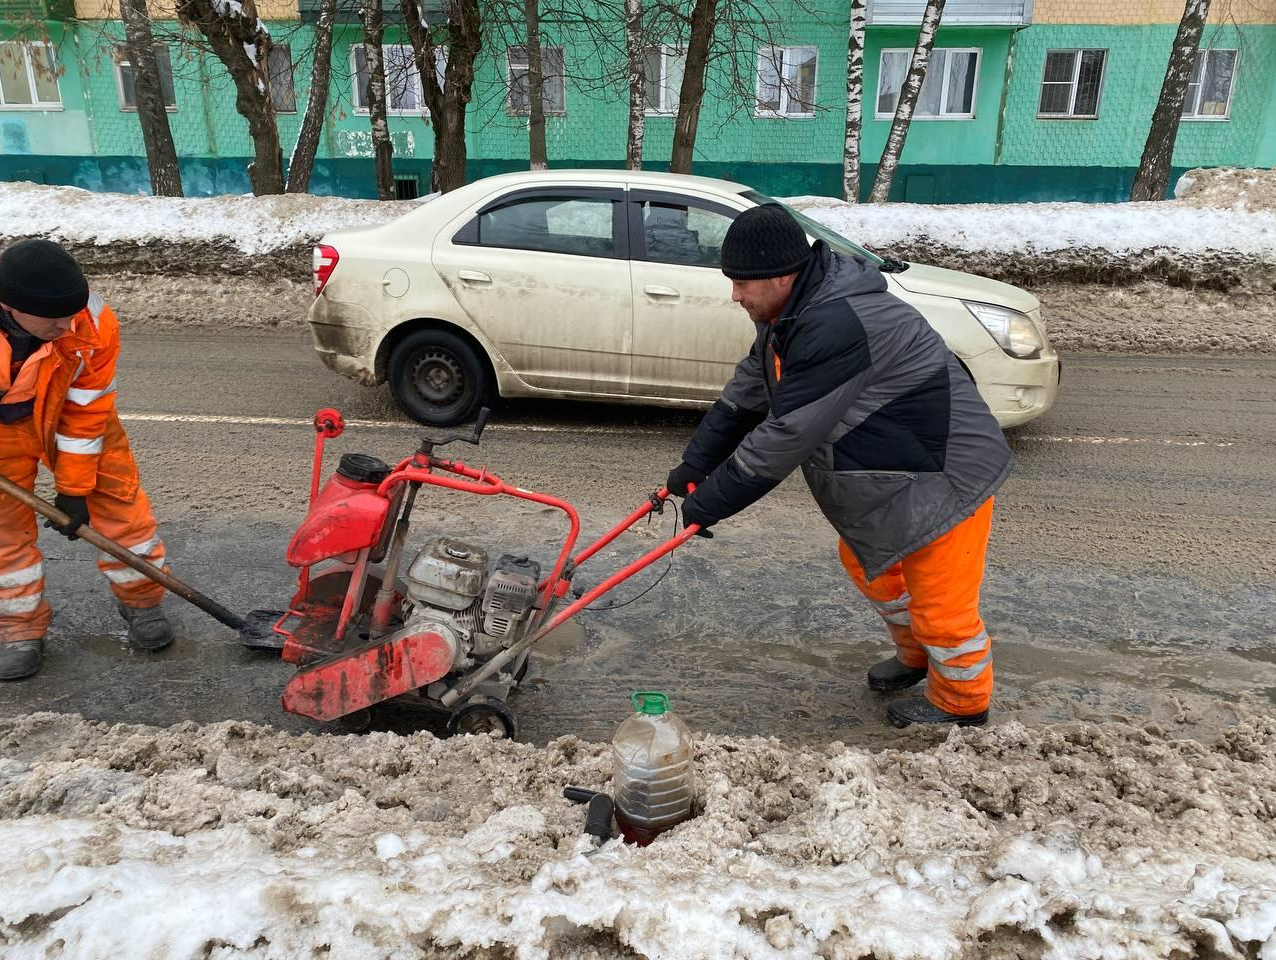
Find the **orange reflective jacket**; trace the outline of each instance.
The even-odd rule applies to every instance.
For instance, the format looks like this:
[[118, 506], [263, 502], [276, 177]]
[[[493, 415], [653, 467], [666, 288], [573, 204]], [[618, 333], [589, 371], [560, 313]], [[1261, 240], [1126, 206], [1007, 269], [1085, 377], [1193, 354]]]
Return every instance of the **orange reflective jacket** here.
[[44, 462], [54, 473], [56, 489], [61, 493], [84, 496], [96, 489], [128, 502], [137, 494], [137, 471], [115, 411], [115, 371], [119, 350], [119, 323], [114, 313], [101, 297], [91, 293], [87, 307], [76, 316], [70, 333], [42, 345], [11, 378], [11, 351], [8, 339], [0, 336], [0, 390], [7, 404], [34, 399], [34, 423], [42, 441]]

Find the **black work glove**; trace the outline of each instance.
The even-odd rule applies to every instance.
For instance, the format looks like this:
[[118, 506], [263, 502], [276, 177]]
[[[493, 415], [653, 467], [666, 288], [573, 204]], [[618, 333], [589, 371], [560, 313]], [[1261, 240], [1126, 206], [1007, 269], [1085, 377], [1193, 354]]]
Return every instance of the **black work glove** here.
[[685, 497], [689, 495], [688, 484], [700, 485], [708, 476], [698, 469], [686, 463], [682, 462], [670, 472], [667, 479], [666, 486], [670, 494], [679, 497]]
[[86, 497], [57, 493], [54, 504], [58, 509], [69, 516], [70, 522], [66, 527], [56, 523], [50, 519], [46, 519], [44, 524], [46, 528], [54, 529], [72, 541], [80, 539], [75, 532], [80, 526], [89, 522], [89, 514]]
[[714, 535], [709, 528], [716, 523], [718, 519], [702, 514], [698, 508], [693, 495], [684, 501], [682, 515], [685, 526], [697, 525], [701, 526], [695, 535], [707, 539], [712, 539]]

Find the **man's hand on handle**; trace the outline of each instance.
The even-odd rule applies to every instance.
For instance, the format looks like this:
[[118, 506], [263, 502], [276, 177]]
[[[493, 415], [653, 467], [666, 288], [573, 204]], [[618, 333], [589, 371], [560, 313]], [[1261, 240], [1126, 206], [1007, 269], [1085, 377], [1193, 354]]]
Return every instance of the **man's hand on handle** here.
[[45, 519], [45, 527], [53, 529], [72, 541], [80, 539], [75, 532], [80, 526], [89, 523], [90, 520], [86, 497], [57, 493], [53, 504], [70, 518], [70, 523], [65, 526], [60, 525], [49, 519]]
[[707, 475], [689, 464], [682, 462], [669, 473], [666, 486], [670, 494], [683, 498], [689, 495], [689, 484], [696, 485], [703, 483]]

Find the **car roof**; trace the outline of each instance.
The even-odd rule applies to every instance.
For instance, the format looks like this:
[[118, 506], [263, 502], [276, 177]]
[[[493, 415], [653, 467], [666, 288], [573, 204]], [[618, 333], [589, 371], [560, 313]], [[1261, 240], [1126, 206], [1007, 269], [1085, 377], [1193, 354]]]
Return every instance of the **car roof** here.
[[486, 187], [510, 184], [525, 184], [533, 186], [539, 183], [579, 182], [583, 180], [597, 184], [612, 184], [639, 183], [652, 188], [676, 189], [680, 187], [701, 187], [728, 193], [736, 194], [752, 189], [745, 184], [721, 179], [654, 171], [634, 171], [619, 169], [563, 168], [541, 171], [522, 171], [492, 176], [473, 182], [470, 186], [482, 185]]

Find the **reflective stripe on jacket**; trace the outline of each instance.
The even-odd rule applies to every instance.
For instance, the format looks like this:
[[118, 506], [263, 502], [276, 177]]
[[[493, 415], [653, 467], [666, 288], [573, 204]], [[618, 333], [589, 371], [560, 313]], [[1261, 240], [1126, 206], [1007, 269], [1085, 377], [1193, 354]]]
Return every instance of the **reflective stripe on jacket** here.
[[99, 295], [91, 294], [87, 308], [77, 315], [69, 333], [40, 347], [10, 380], [10, 349], [8, 340], [0, 336], [0, 390], [8, 404], [34, 400], [33, 416], [42, 441], [45, 462], [53, 471], [58, 492], [83, 496], [97, 488], [127, 502], [135, 496], [137, 485], [136, 469], [115, 413], [115, 371], [119, 350], [119, 325], [115, 314]]
[[684, 454], [684, 461], [710, 475], [691, 497], [699, 514], [719, 521], [757, 501], [800, 466], [821, 509], [872, 580], [908, 554], [941, 536], [974, 513], [1011, 472], [1012, 456], [1000, 428], [969, 377], [938, 334], [915, 309], [891, 294], [880, 271], [863, 259], [835, 253], [819, 242], [782, 315], [772, 324], [759, 324], [754, 346], [703, 421]]

